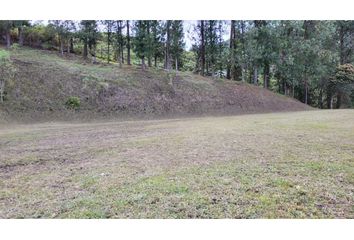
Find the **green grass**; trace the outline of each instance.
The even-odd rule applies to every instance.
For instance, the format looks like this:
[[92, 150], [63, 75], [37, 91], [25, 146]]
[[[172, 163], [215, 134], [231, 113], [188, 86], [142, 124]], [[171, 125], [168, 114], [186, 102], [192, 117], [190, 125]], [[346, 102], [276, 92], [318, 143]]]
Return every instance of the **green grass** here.
[[0, 183], [0, 217], [7, 218], [354, 218], [354, 147], [354, 110], [339, 110], [247, 115], [230, 117], [214, 117], [143, 121], [76, 123], [48, 123], [29, 125], [0, 125], [0, 150], [1, 154]]

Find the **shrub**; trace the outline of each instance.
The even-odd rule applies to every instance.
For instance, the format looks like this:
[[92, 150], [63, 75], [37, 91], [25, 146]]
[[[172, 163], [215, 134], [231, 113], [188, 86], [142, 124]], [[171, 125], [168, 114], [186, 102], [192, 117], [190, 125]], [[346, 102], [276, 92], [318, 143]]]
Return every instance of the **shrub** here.
[[20, 45], [17, 43], [13, 43], [11, 46], [11, 50], [16, 51], [20, 49]]
[[80, 99], [79, 97], [75, 97], [71, 96], [72, 97], [69, 97], [65, 104], [67, 108], [76, 110], [79, 109], [80, 105]]

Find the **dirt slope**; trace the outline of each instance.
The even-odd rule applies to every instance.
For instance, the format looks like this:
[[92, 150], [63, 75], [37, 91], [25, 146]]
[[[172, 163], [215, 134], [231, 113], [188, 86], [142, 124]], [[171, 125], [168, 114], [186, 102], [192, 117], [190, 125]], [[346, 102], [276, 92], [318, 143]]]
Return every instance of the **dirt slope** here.
[[[111, 64], [92, 64], [83, 62], [81, 58], [73, 55], [63, 58], [52, 52], [25, 48], [10, 53], [17, 70], [15, 79], [7, 83], [5, 104], [0, 107], [2, 118], [19, 119], [26, 117], [37, 119], [45, 117], [49, 118], [60, 119], [76, 116], [84, 116], [93, 117], [113, 115], [124, 116], [181, 116], [211, 114], [237, 114], [253, 112], [267, 112], [305, 110], [310, 108], [298, 101], [246, 83], [239, 83], [227, 80], [206, 78], [190, 73], [169, 73], [163, 70], [152, 69], [143, 71], [138, 67], [130, 66], [119, 67]], [[70, 96], [80, 97], [81, 102], [80, 109], [73, 114], [73, 111], [68, 111], [65, 103]]]

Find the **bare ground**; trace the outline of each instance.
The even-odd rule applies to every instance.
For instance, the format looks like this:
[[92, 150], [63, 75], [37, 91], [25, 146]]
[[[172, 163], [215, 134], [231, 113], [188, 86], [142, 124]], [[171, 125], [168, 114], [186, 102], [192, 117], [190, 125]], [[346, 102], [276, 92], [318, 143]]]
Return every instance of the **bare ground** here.
[[79, 123], [47, 123], [26, 125], [6, 124], [0, 125], [0, 218], [7, 218], [354, 218], [354, 110], [337, 110], [245, 115], [229, 117], [213, 117], [142, 121]]

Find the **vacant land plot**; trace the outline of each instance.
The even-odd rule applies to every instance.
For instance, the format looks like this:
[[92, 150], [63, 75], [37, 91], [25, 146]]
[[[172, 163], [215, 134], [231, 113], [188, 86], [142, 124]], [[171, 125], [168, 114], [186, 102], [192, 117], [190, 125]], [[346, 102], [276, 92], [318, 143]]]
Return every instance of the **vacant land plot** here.
[[52, 123], [25, 125], [0, 125], [0, 218], [7, 218], [354, 218], [354, 110], [338, 110], [248, 115], [229, 117], [216, 117], [146, 121], [82, 123]]

